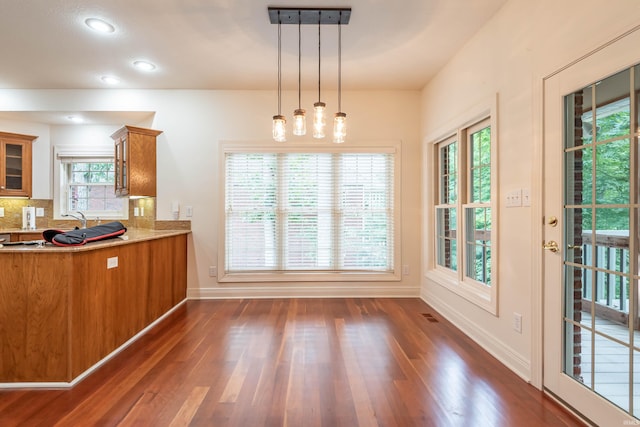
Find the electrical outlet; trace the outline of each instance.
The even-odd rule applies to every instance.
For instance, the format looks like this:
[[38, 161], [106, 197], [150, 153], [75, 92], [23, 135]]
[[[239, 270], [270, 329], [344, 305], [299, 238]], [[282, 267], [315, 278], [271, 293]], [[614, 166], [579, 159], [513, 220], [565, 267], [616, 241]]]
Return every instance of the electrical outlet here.
[[144, 216], [144, 207], [140, 207], [140, 216]]
[[216, 277], [217, 275], [217, 267], [215, 266], [209, 266], [209, 276], [212, 277]]
[[118, 257], [111, 257], [107, 259], [107, 269], [110, 269], [118, 267]]
[[0, 207], [0, 217], [4, 217], [5, 213], [4, 215], [4, 207]]
[[514, 312], [513, 315], [513, 330], [519, 333], [522, 333], [522, 315], [518, 313]]
[[185, 207], [186, 217], [192, 217], [193, 215], [193, 210], [192, 206], [187, 206]]
[[140, 216], [140, 211], [138, 207], [134, 207], [133, 211], [134, 217], [136, 217]]
[[45, 213], [44, 212], [44, 208], [36, 208], [36, 217], [44, 217]]
[[409, 265], [403, 265], [403, 270], [402, 268], [403, 275], [408, 275], [410, 274], [410, 270]]

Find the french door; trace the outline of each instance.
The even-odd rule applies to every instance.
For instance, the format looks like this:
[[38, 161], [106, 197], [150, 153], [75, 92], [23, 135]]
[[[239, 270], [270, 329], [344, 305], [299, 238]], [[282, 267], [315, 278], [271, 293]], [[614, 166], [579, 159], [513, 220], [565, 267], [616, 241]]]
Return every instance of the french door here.
[[639, 238], [640, 233], [638, 120], [639, 114], [640, 64], [640, 31], [635, 31], [546, 79], [544, 85], [544, 256], [544, 388], [599, 425], [640, 424], [640, 324], [638, 320]]

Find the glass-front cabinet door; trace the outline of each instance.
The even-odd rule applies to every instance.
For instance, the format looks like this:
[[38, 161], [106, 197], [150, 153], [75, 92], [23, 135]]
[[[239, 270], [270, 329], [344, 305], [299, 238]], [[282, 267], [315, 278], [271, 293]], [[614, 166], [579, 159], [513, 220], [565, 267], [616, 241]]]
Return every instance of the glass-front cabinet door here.
[[32, 186], [31, 182], [32, 174], [32, 166], [31, 143], [37, 137], [33, 136], [5, 133], [0, 132], [0, 196], [8, 196], [31, 197]]
[[125, 151], [125, 137], [120, 137], [115, 139], [115, 157], [114, 161], [115, 165], [115, 188], [114, 188], [116, 196], [122, 196], [127, 194], [126, 187], [124, 183], [124, 167], [126, 164], [124, 163]]

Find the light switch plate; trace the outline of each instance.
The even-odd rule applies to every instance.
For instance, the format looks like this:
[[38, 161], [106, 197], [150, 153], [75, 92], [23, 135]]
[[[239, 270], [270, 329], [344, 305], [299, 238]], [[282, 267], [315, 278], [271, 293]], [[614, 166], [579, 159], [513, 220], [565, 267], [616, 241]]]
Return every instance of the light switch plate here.
[[530, 191], [527, 187], [526, 189], [522, 189], [522, 206], [526, 207], [530, 207], [531, 206]]
[[506, 207], [509, 208], [518, 207], [522, 206], [522, 193], [521, 189], [520, 189], [509, 192], [506, 197]]
[[0, 217], [4, 217], [4, 207], [0, 207]]
[[36, 217], [44, 217], [44, 208], [36, 208]]

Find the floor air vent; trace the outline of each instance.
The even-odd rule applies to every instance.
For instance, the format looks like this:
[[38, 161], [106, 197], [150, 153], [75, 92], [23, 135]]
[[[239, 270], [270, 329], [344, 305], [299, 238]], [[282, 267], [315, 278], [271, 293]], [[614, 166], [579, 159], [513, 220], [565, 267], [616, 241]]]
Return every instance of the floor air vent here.
[[429, 322], [433, 322], [436, 323], [438, 322], [437, 318], [435, 318], [432, 314], [428, 313], [422, 313], [422, 316], [426, 318]]

